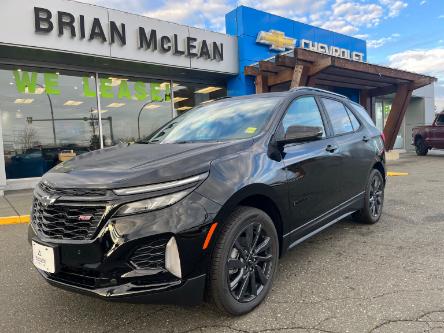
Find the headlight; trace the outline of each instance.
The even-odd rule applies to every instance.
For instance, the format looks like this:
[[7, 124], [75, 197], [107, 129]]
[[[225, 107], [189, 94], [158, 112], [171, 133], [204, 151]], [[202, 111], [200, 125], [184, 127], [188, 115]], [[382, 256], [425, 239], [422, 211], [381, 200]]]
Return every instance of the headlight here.
[[127, 195], [144, 193], [157, 191], [169, 189], [181, 186], [187, 185], [201, 181], [207, 178], [209, 173], [207, 172], [202, 174], [187, 178], [174, 181], [142, 186], [117, 189], [113, 190], [115, 194], [120, 195]]
[[193, 189], [189, 189], [182, 191], [158, 197], [151, 198], [125, 204], [118, 209], [116, 215], [121, 216], [151, 211], [167, 207], [172, 205], [179, 201], [189, 194]]

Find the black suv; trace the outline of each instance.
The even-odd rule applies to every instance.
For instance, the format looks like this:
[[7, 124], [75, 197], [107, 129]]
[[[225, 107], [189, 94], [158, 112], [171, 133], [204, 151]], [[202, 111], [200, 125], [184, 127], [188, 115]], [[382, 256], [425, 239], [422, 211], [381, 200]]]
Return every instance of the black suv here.
[[287, 92], [262, 94], [224, 99], [201, 105], [174, 119], [145, 139], [135, 144], [123, 144], [98, 151], [89, 152], [58, 165], [45, 175], [35, 190], [29, 236], [33, 249], [33, 262], [42, 276], [50, 283], [56, 286], [109, 299], [154, 302], [197, 303], [207, 296], [222, 310], [235, 315], [246, 313], [261, 303], [271, 288], [279, 257], [299, 243], [327, 227], [350, 215], [365, 223], [376, 223], [380, 218], [383, 204], [385, 180], [384, 149], [380, 131], [375, 128], [365, 109], [342, 96], [325, 91], [309, 88], [299, 88]]

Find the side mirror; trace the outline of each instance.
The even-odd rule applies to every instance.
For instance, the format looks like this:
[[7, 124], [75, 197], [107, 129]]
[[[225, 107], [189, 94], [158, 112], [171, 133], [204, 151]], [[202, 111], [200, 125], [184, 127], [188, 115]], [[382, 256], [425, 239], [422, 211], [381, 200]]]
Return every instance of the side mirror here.
[[311, 126], [302, 126], [296, 125], [288, 127], [283, 139], [277, 141], [281, 145], [298, 142], [311, 141], [321, 139], [323, 134], [323, 130], [321, 127]]

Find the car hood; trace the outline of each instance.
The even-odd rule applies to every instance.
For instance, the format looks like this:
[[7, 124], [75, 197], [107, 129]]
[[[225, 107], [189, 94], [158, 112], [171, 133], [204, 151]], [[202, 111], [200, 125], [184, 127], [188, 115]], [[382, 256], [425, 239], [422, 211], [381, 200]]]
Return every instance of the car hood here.
[[217, 158], [247, 149], [252, 144], [253, 140], [242, 140], [242, 141], [211, 143], [158, 144], [122, 144], [108, 148], [87, 153], [78, 156], [57, 166], [43, 176], [44, 180], [57, 188], [112, 188], [127, 187], [152, 184], [184, 178], [209, 171], [210, 163]]

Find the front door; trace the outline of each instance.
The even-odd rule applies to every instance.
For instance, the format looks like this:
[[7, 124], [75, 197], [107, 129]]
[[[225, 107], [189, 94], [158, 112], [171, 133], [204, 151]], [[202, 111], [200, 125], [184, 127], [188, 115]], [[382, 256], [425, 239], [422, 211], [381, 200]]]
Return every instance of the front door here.
[[303, 96], [295, 99], [289, 106], [285, 115], [282, 120], [279, 130], [284, 132], [291, 126], [314, 126], [323, 128], [323, 138], [318, 140], [291, 144], [286, 145], [283, 149], [283, 160], [287, 176], [292, 226], [293, 231], [297, 229], [304, 230], [303, 225], [309, 226], [310, 222], [335, 207], [338, 203], [336, 180], [340, 175], [340, 162], [336, 157], [336, 143], [334, 138], [329, 138], [326, 132], [326, 126], [316, 100], [313, 96]]
[[440, 149], [444, 149], [444, 114], [439, 114], [436, 118], [434, 126], [431, 129], [431, 134], [432, 138], [431, 139], [432, 147]]

